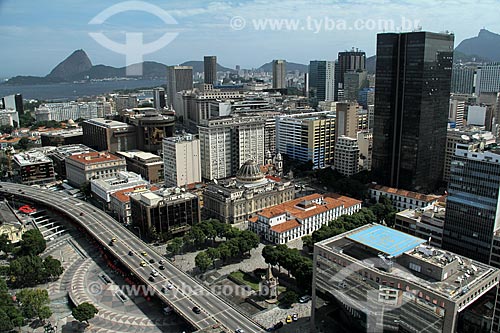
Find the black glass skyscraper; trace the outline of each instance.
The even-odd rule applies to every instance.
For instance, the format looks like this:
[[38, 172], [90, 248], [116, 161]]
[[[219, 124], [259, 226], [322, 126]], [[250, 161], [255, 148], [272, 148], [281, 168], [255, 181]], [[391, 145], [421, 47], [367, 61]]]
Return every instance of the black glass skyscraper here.
[[215, 86], [217, 79], [217, 60], [216, 56], [205, 56], [204, 59], [204, 83], [207, 84], [214, 84]]
[[445, 150], [453, 51], [454, 35], [441, 33], [419, 32], [408, 33], [383, 33], [377, 35], [377, 55], [373, 147], [373, 170], [377, 181], [383, 185], [417, 191], [433, 191], [441, 180]]

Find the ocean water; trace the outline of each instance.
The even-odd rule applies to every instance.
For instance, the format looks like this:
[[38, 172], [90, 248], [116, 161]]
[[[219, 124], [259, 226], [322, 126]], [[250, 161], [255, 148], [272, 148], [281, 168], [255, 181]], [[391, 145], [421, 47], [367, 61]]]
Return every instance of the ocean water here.
[[0, 97], [18, 93], [22, 94], [24, 99], [53, 100], [73, 100], [79, 97], [88, 96], [92, 96], [110, 93], [116, 90], [123, 89], [129, 89], [155, 87], [166, 84], [165, 80], [157, 79], [139, 79], [137, 80], [103, 81], [96, 82], [76, 83], [44, 84], [42, 85], [10, 85], [0, 84]]

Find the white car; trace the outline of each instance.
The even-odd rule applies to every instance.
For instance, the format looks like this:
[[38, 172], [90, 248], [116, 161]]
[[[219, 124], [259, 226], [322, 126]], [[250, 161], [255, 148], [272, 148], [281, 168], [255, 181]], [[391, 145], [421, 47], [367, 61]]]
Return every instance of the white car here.
[[173, 288], [173, 284], [172, 283], [168, 283], [167, 285], [167, 289], [170, 290], [174, 289]]
[[151, 272], [151, 274], [152, 276], [157, 277], [159, 275], [158, 271], [154, 270]]

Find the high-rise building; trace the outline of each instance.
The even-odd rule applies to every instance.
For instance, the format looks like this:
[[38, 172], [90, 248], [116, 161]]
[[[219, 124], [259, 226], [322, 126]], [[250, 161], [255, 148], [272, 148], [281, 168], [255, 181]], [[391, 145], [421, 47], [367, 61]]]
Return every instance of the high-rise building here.
[[481, 66], [477, 69], [476, 86], [476, 95], [480, 95], [486, 93], [498, 93], [500, 90], [500, 64], [492, 64], [490, 65], [485, 65]]
[[366, 56], [365, 52], [353, 48], [351, 51], [338, 52], [338, 72], [336, 88], [337, 90], [338, 100], [342, 100], [344, 91], [345, 73], [351, 71], [362, 71], [366, 70]]
[[54, 166], [52, 160], [40, 151], [30, 151], [13, 155], [14, 169], [16, 171], [14, 179], [19, 182], [26, 185], [41, 184], [51, 182], [55, 180]]
[[142, 234], [152, 238], [158, 237], [162, 239], [167, 239], [171, 237], [181, 236], [194, 225], [201, 221], [201, 216], [199, 200], [198, 196], [189, 192], [185, 192], [178, 188], [169, 188], [153, 191], [145, 191], [138, 193], [134, 193], [130, 195], [130, 203], [132, 219], [139, 228]]
[[356, 138], [358, 129], [358, 104], [355, 102], [336, 102], [336, 117], [335, 132], [338, 138], [343, 135], [352, 138]]
[[315, 169], [333, 165], [335, 144], [335, 128], [336, 120], [334, 112], [328, 111], [290, 115], [285, 115], [276, 117], [276, 151], [282, 154], [286, 154], [290, 158], [302, 162], [312, 162]]
[[468, 145], [457, 144], [455, 155], [451, 163], [448, 191], [446, 215], [443, 238], [443, 248], [485, 263], [489, 263], [494, 232], [500, 228], [499, 194], [500, 182], [500, 155], [498, 151], [483, 151], [479, 148], [470, 150]]
[[234, 175], [245, 162], [252, 160], [261, 165], [263, 165], [265, 153], [264, 148], [264, 137], [265, 119], [261, 117], [251, 116], [237, 116], [233, 117], [225, 117], [209, 119], [202, 122], [199, 128], [200, 149], [202, 177], [209, 180], [229, 177]]
[[136, 128], [129, 124], [117, 121], [100, 118], [96, 118], [87, 120], [82, 123], [83, 133], [83, 144], [96, 150], [101, 151], [107, 151], [111, 152], [132, 150], [137, 148], [136, 134]]
[[370, 171], [372, 168], [372, 161], [373, 139], [373, 135], [371, 131], [359, 131], [357, 135], [358, 146], [360, 151], [359, 158], [359, 167], [360, 171], [365, 170]]
[[152, 183], [158, 183], [163, 182], [164, 178], [164, 174], [163, 161], [161, 157], [157, 155], [148, 152], [144, 152], [139, 150], [131, 150], [129, 151], [123, 152], [117, 151], [116, 154], [117, 156], [125, 158], [128, 171], [137, 173], [141, 175], [145, 179]]
[[193, 135], [189, 134], [185, 134], [163, 139], [163, 152], [165, 180], [165, 185], [168, 187], [179, 187], [201, 182], [201, 165], [200, 140]]
[[408, 33], [378, 33], [377, 44], [377, 58], [374, 127], [373, 169], [378, 182], [393, 187], [414, 190], [433, 191], [441, 179], [446, 139], [454, 34], [423, 32], [410, 32]]
[[351, 101], [357, 101], [359, 96], [359, 92], [364, 88], [368, 87], [367, 72], [366, 70], [357, 70], [355, 71], [349, 71], [344, 74], [344, 82], [343, 86], [344, 90], [344, 100]]
[[133, 109], [134, 113], [129, 115], [128, 122], [136, 127], [137, 138], [136, 136], [137, 149], [148, 152], [157, 153], [161, 152], [162, 148], [162, 142], [163, 138], [172, 136], [174, 131], [175, 123], [175, 118], [170, 115], [165, 115], [158, 112], [153, 108], [149, 108], [139, 108]]
[[159, 87], [153, 89], [153, 105], [155, 109], [159, 111], [166, 107], [165, 91], [164, 88]]
[[189, 90], [193, 89], [193, 70], [192, 66], [167, 66], [167, 103], [170, 108], [174, 103], [174, 98], [177, 92], [185, 90]]
[[174, 105], [177, 117], [182, 115], [184, 126], [189, 129], [192, 133], [197, 132], [199, 124], [204, 120], [210, 119], [213, 116], [218, 116], [211, 113], [211, 106], [214, 102], [230, 100], [238, 101], [243, 99], [244, 95], [240, 91], [232, 89], [225, 90], [221, 89], [214, 89], [213, 85], [205, 84], [200, 89], [198, 88], [177, 93]]
[[449, 110], [448, 121], [452, 123], [458, 127], [465, 125], [464, 114], [465, 116], [466, 101], [467, 99], [461, 95], [456, 95], [452, 94], [450, 98], [449, 106]]
[[446, 150], [445, 154], [443, 176], [443, 181], [449, 182], [450, 178], [450, 171], [451, 163], [454, 158], [457, 145], [459, 143], [463, 149], [466, 146], [468, 150], [472, 151], [478, 148], [482, 145], [486, 147], [496, 143], [495, 136], [490, 132], [484, 131], [473, 127], [471, 128], [451, 128], [447, 130]]
[[215, 56], [205, 56], [204, 59], [204, 83], [206, 84], [210, 84], [215, 85], [217, 81], [217, 57]]
[[320, 101], [333, 101], [335, 92], [335, 61], [320, 61], [316, 60], [310, 62], [309, 67], [309, 88], [310, 98], [314, 100], [315, 104]]
[[21, 94], [16, 94], [7, 96], [1, 98], [3, 109], [10, 110], [14, 110], [20, 115], [24, 114], [24, 111], [23, 98]]
[[340, 173], [345, 176], [351, 176], [355, 174], [359, 171], [359, 158], [360, 150], [358, 144], [357, 139], [344, 136], [339, 136], [336, 142], [334, 156], [334, 169]]
[[475, 90], [475, 82], [477, 70], [476, 67], [461, 65], [457, 64], [453, 65], [452, 74], [451, 85], [451, 89], [450, 89], [452, 93], [465, 94], [473, 94]]
[[273, 85], [271, 86], [275, 89], [282, 89], [286, 88], [286, 61], [284, 60], [273, 60], [272, 65]]

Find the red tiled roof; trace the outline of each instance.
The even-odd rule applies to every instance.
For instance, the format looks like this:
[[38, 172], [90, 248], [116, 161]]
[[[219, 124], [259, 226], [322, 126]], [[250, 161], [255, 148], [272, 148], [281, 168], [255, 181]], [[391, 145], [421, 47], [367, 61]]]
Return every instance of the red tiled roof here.
[[[149, 190], [148, 189], [147, 185], [139, 185], [137, 186], [121, 190], [120, 190], [110, 195], [118, 200], [123, 203], [126, 203], [130, 201], [130, 193], [131, 195], [134, 191], [138, 193], [141, 189], [145, 191], [145, 190]], [[150, 187], [152, 188], [148, 188], [152, 191], [155, 191], [159, 189], [158, 187], [154, 186]]]
[[[338, 207], [344, 204], [343, 201], [328, 197], [324, 197], [321, 195], [316, 193], [303, 197], [299, 198], [283, 203], [279, 205], [267, 208], [258, 213], [260, 215], [267, 218], [272, 218], [284, 214], [288, 212], [295, 217], [300, 219], [304, 219]], [[305, 210], [295, 207], [300, 203], [304, 201], [310, 201], [319, 199], [323, 197], [323, 204], [313, 204], [307, 207], [315, 207], [310, 209]]]
[[338, 200], [344, 203], [344, 208], [348, 208], [362, 203], [362, 201], [346, 196], [334, 193], [329, 193], [325, 195], [325, 196]]
[[75, 161], [85, 164], [91, 164], [109, 161], [113, 161], [122, 160], [122, 158], [120, 158], [110, 153], [106, 152], [88, 152], [90, 153], [86, 153], [69, 156], [68, 158]]
[[254, 217], [250, 217], [248, 220], [248, 221], [253, 223], [257, 222], [258, 218], [258, 216], [252, 216]]
[[297, 220], [293, 219], [292, 219], [274, 226], [270, 228], [273, 231], [278, 233], [282, 233], [291, 230], [300, 226], [300, 224]]
[[427, 202], [430, 202], [438, 199], [439, 197], [440, 196], [432, 195], [428, 195], [420, 193], [405, 190], [401, 189], [386, 187], [388, 186], [376, 185], [371, 185], [370, 188], [384, 192], [394, 194], [401, 196]]

